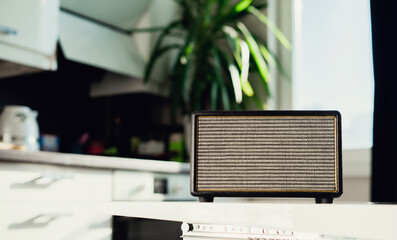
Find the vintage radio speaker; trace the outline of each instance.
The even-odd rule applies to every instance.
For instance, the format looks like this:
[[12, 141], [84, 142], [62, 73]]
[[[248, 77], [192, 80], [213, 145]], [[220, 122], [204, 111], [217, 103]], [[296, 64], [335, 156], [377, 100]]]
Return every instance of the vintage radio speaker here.
[[213, 201], [213, 197], [314, 197], [317, 203], [332, 203], [333, 198], [338, 197], [342, 194], [342, 172], [341, 117], [339, 112], [335, 111], [199, 111], [192, 114], [191, 194], [200, 197], [200, 201]]

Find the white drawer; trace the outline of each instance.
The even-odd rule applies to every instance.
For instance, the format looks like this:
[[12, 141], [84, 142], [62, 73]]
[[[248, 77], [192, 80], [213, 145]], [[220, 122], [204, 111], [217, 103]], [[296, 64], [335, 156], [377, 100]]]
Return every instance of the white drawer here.
[[0, 202], [51, 202], [58, 201], [70, 202], [93, 201], [110, 201], [112, 196], [112, 174], [111, 170], [99, 170], [49, 166], [50, 165], [26, 164], [18, 164], [0, 163]]
[[124, 171], [120, 170], [114, 172], [114, 201], [145, 201], [143, 200], [158, 201], [195, 200], [190, 193], [190, 174], [169, 174], [144, 172]]
[[25, 239], [34, 240], [63, 240], [67, 239], [88, 240], [110, 240], [112, 232], [111, 225], [111, 216], [88, 211], [84, 210], [84, 207], [77, 207], [68, 205], [36, 204], [0, 204], [0, 210], [1, 214], [0, 221], [0, 235], [1, 239], [23, 240]]

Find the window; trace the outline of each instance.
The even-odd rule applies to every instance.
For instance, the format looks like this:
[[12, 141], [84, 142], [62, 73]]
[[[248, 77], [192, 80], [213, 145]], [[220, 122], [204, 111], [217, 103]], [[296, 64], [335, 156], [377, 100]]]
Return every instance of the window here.
[[335, 109], [340, 111], [342, 115], [342, 125], [343, 149], [372, 148], [373, 90], [373, 75], [370, 8], [369, 0], [321, 0], [295, 0], [294, 23], [294, 45], [293, 60], [294, 64], [293, 85], [293, 109]]

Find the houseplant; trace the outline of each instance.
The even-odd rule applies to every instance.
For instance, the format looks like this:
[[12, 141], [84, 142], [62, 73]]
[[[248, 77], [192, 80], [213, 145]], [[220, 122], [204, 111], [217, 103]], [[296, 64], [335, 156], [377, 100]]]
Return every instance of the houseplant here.
[[[238, 1], [222, 0], [175, 0], [181, 11], [180, 17], [162, 29], [153, 50], [145, 72], [145, 81], [150, 80], [150, 75], [158, 59], [165, 53], [172, 52], [176, 55], [174, 62], [169, 74], [171, 85], [170, 99], [174, 110], [181, 107], [182, 112], [188, 114], [197, 109], [222, 109], [226, 110], [237, 109], [244, 109], [248, 101], [254, 102], [259, 109], [264, 107], [257, 96], [257, 92], [264, 91], [266, 97], [270, 96], [269, 83], [270, 75], [268, 69], [268, 64], [276, 64], [282, 70], [276, 59], [268, 50], [264, 41], [254, 35], [242, 21], [246, 17], [251, 15], [257, 18], [258, 22], [265, 25], [274, 32], [276, 37], [285, 48], [290, 49], [291, 45], [281, 32], [260, 10], [266, 7], [266, 0], [242, 0]], [[252, 84], [254, 80], [262, 82], [262, 89], [253, 89]]]

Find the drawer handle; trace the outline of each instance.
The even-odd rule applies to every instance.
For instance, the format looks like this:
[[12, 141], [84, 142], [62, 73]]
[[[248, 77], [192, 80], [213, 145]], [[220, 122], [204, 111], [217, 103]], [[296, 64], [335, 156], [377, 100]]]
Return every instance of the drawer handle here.
[[131, 188], [128, 193], [129, 196], [133, 196], [140, 193], [141, 192], [145, 189], [145, 184], [141, 184], [137, 185]]
[[57, 213], [53, 214], [40, 214], [22, 222], [14, 223], [9, 225], [7, 229], [13, 229], [42, 228], [46, 227], [48, 225], [55, 220], [60, 218], [61, 217], [70, 216], [70, 214], [66, 214]]
[[15, 29], [0, 25], [0, 32], [1, 34], [10, 35], [17, 35], [18, 31]]
[[20, 183], [15, 183], [11, 185], [11, 188], [33, 188], [44, 189], [50, 187], [53, 183], [58, 182], [64, 179], [70, 179], [74, 178], [72, 176], [56, 175], [48, 175], [44, 174], [40, 176], [26, 182]]

